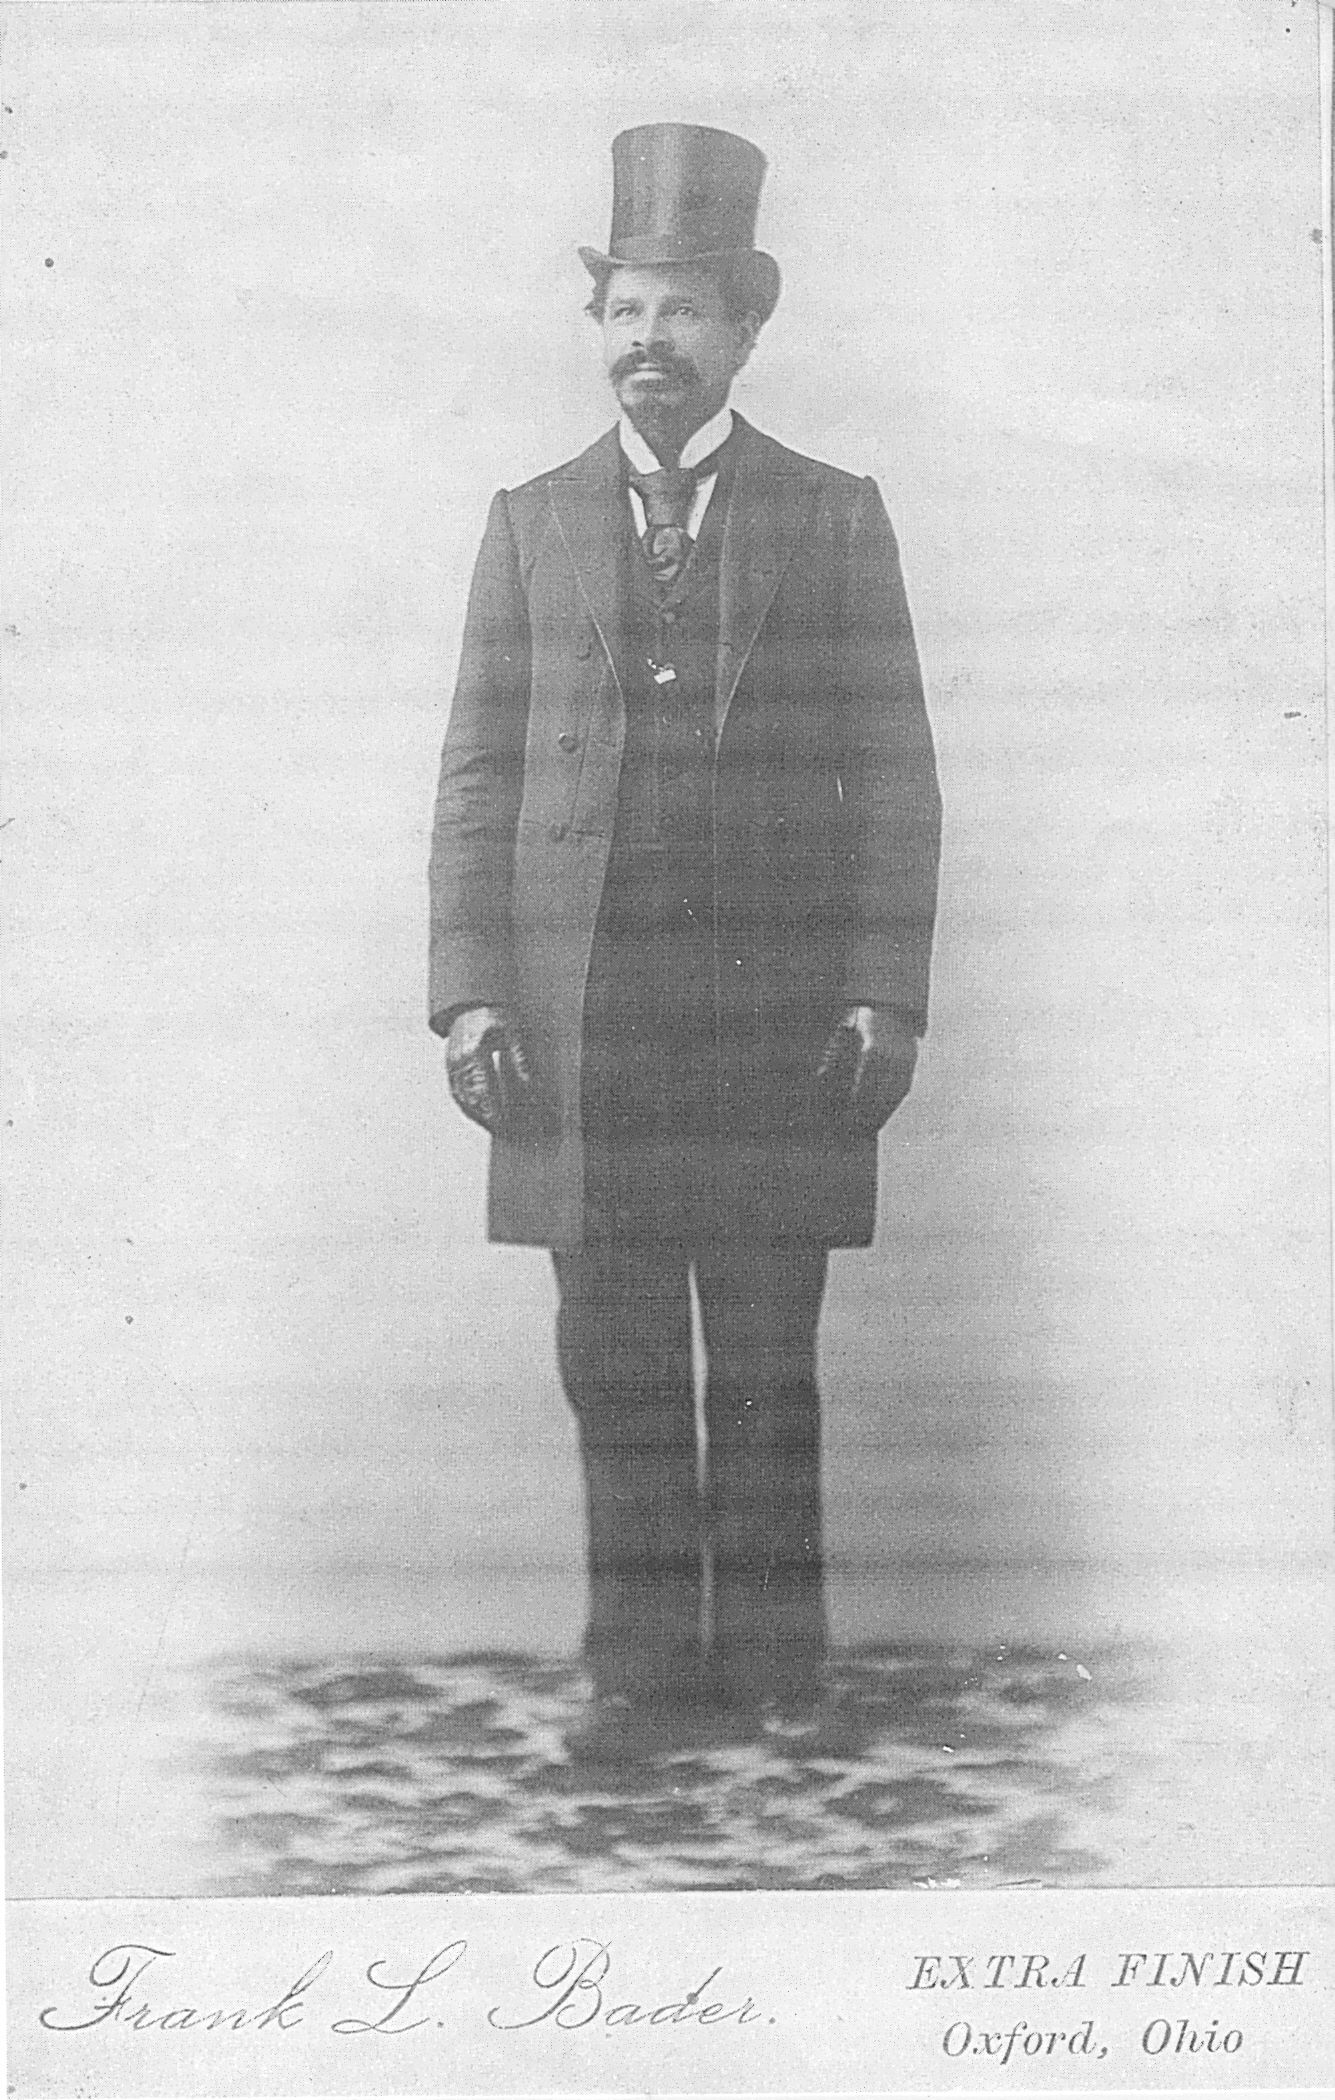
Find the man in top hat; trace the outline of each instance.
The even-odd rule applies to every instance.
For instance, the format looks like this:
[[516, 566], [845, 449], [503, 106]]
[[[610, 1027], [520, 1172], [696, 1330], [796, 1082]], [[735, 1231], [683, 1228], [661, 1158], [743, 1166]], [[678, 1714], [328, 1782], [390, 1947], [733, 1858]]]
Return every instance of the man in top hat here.
[[[591, 1742], [658, 1740], [671, 1712], [723, 1704], [744, 1723], [812, 1707], [825, 1651], [816, 1334], [830, 1248], [871, 1242], [879, 1129], [908, 1093], [926, 1015], [941, 814], [934, 759], [895, 541], [875, 483], [791, 452], [731, 411], [727, 395], [779, 298], [779, 267], [753, 243], [765, 158], [745, 140], [707, 127], [655, 123], [616, 138], [609, 249], [582, 249], [620, 421], [578, 458], [494, 499], [476, 567], [440, 778], [432, 857], [431, 1028], [447, 1038], [448, 1081], [460, 1108], [491, 1132], [490, 1236], [554, 1250], [559, 1371], [576, 1420], [586, 1486], [590, 1599], [585, 1651], [597, 1696]], [[707, 1363], [701, 1439], [696, 1432], [690, 1276], [695, 1276]]]

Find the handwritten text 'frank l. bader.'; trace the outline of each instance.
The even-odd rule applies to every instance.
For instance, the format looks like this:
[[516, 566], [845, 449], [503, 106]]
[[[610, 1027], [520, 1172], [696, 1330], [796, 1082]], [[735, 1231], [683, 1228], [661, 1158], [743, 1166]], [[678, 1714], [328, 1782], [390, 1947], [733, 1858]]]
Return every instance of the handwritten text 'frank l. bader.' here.
[[[120, 1942], [99, 1952], [88, 1971], [91, 2000], [46, 2006], [37, 2017], [47, 2031], [74, 2033], [106, 2025], [146, 2034], [249, 2032], [286, 2033], [325, 2013], [314, 2008], [315, 1993], [327, 1997], [335, 1953], [327, 1949], [273, 2000], [254, 2007], [211, 2005], [212, 1991], [172, 1993], [172, 1972], [157, 1966], [177, 1959], [172, 1949], [147, 1943]], [[590, 1937], [545, 1949], [512, 1999], [489, 2007], [485, 2021], [497, 2033], [546, 2026], [565, 2031], [594, 2027], [619, 2028], [773, 2024], [748, 1995], [738, 2000], [719, 1981], [723, 1964], [716, 1964], [691, 1989], [623, 1996], [613, 1980], [611, 1945]], [[468, 1943], [460, 1938], [440, 1948], [415, 1970], [380, 1958], [368, 1965], [356, 2008], [340, 2009], [327, 2021], [331, 2032], [345, 2036], [401, 2036], [427, 2026], [444, 2027], [446, 2002], [437, 1986], [466, 1959]]]

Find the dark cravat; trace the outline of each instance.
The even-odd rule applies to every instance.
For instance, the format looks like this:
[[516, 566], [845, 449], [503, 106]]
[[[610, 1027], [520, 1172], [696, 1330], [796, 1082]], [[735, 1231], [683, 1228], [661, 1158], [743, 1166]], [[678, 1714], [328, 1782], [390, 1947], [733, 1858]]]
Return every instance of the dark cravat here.
[[655, 581], [666, 588], [674, 584], [684, 568], [693, 545], [686, 526], [697, 485], [719, 471], [721, 448], [691, 468], [661, 468], [647, 475], [629, 469], [628, 480], [644, 502], [646, 525], [640, 544]]

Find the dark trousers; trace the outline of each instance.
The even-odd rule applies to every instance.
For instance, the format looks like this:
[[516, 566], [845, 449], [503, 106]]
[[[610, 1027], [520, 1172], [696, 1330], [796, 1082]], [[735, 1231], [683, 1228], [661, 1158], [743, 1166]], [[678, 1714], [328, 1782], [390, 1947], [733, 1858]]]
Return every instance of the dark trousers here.
[[[826, 1638], [822, 1578], [819, 1410], [814, 1351], [828, 1256], [822, 1246], [688, 1248], [670, 1243], [629, 1241], [554, 1255], [559, 1292], [558, 1355], [565, 1392], [577, 1418], [586, 1487], [590, 1600], [585, 1652], [599, 1691], [689, 1699], [707, 1687], [735, 1701], [805, 1702], [816, 1689]], [[695, 1270], [707, 1360], [703, 1445], [698, 1438], [691, 1347], [690, 1275]]]

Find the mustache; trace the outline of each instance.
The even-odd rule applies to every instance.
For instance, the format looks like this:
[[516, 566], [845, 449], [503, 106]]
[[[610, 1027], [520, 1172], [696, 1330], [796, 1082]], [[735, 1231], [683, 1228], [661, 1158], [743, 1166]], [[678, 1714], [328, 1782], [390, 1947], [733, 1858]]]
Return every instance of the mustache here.
[[683, 382], [692, 382], [698, 378], [697, 370], [692, 360], [667, 349], [659, 349], [651, 351], [639, 350], [628, 352], [614, 363], [610, 376], [613, 382], [618, 382], [638, 371], [645, 370], [657, 371], [670, 378]]

